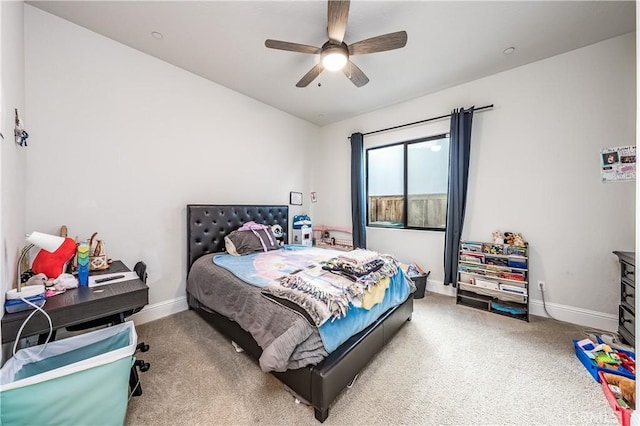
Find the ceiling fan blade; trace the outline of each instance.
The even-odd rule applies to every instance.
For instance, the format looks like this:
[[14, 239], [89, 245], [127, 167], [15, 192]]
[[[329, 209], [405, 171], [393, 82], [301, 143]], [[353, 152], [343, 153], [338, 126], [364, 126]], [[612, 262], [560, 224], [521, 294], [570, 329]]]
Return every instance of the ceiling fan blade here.
[[407, 42], [407, 35], [406, 31], [395, 32], [374, 37], [351, 44], [348, 48], [349, 54], [353, 55], [375, 53], [385, 51], [392, 50], [404, 47]]
[[346, 76], [359, 88], [365, 85], [369, 82], [368, 78], [360, 68], [356, 66], [353, 62], [349, 60], [347, 64], [344, 66], [343, 71]]
[[307, 45], [276, 40], [267, 39], [265, 42], [265, 46], [269, 48], [303, 53], [315, 54], [321, 52], [321, 48], [316, 47]]
[[323, 63], [319, 63], [316, 65], [306, 74], [302, 78], [296, 85], [296, 87], [300, 87], [300, 88], [308, 86], [315, 78], [317, 78], [324, 68], [322, 64]]
[[342, 44], [346, 31], [350, 1], [330, 1], [328, 3], [328, 8], [327, 31], [329, 40], [333, 43], [338, 44]]

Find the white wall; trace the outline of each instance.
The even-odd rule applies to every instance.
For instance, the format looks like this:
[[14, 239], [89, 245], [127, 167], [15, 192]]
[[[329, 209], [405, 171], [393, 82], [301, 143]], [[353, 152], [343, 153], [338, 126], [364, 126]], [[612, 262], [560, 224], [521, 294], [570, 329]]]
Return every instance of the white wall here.
[[[68, 225], [70, 236], [88, 237], [96, 230], [104, 240], [110, 257], [122, 260], [131, 267], [138, 260], [144, 260], [149, 268], [150, 304], [155, 307], [184, 300], [186, 272], [186, 203], [288, 204], [290, 190], [309, 193], [309, 156], [304, 155], [318, 138], [318, 128], [306, 122], [30, 6], [26, 6], [26, 77], [31, 143], [28, 150], [27, 197], [27, 224], [29, 229], [56, 233], [62, 224]], [[301, 213], [306, 206], [291, 208], [291, 214]]]
[[[384, 109], [321, 129], [36, 9], [26, 5], [26, 75], [30, 138], [27, 180], [27, 228], [53, 233], [64, 223], [73, 235], [85, 237], [97, 230], [106, 241], [109, 254], [131, 265], [140, 258], [150, 265], [151, 304], [169, 303], [184, 296], [185, 262], [185, 204], [191, 202], [248, 203], [287, 203], [289, 190], [318, 192], [318, 203], [292, 209], [292, 214], [309, 211], [315, 224], [350, 226], [349, 161], [348, 135], [439, 115], [456, 107], [494, 103], [495, 109], [475, 114], [470, 184], [464, 238], [488, 240], [493, 230], [522, 232], [531, 245], [531, 281], [545, 280], [552, 314], [561, 319], [614, 329], [618, 312], [617, 260], [611, 251], [634, 249], [635, 183], [601, 184], [599, 178], [599, 150], [604, 147], [633, 144], [635, 112], [635, 35], [628, 35]], [[368, 229], [369, 248], [396, 254], [404, 262], [414, 261], [433, 271], [429, 287], [436, 290], [442, 278], [443, 233], [400, 230]], [[365, 138], [368, 147], [448, 131], [448, 120]], [[542, 314], [538, 290], [532, 289], [532, 312]], [[264, 167], [267, 157], [276, 166]], [[240, 162], [250, 165], [241, 170]]]
[[[551, 314], [556, 318], [612, 330], [617, 329], [617, 308], [619, 301], [619, 264], [613, 250], [633, 251], [635, 247], [635, 182], [600, 183], [599, 152], [601, 148], [635, 144], [635, 33], [626, 35], [338, 123], [321, 129], [321, 140], [314, 155], [317, 159], [312, 178], [312, 189], [318, 192], [318, 202], [314, 209], [314, 223], [350, 226], [349, 147], [348, 135], [357, 131], [365, 132], [441, 115], [458, 107], [496, 105], [492, 110], [476, 113], [474, 117], [467, 211], [463, 235], [464, 239], [489, 240], [493, 230], [521, 232], [531, 245], [530, 281], [546, 281], [546, 296]], [[415, 262], [432, 271], [429, 289], [451, 293], [451, 287], [442, 288], [444, 234], [437, 232], [367, 228], [368, 248], [396, 254], [404, 262]], [[364, 138], [367, 147], [436, 134], [448, 130], [450, 120], [444, 120]], [[543, 315], [539, 291], [532, 285], [532, 313]]]
[[[25, 110], [24, 49], [23, 3], [16, 1], [0, 1], [0, 43], [1, 47], [0, 64], [0, 103], [1, 131], [6, 139], [0, 141], [0, 184], [1, 188], [0, 207], [0, 254], [0, 301], [4, 307], [5, 292], [16, 284], [15, 269], [19, 252], [25, 244], [25, 158], [26, 150], [14, 143], [14, 109], [17, 107], [28, 131], [29, 120]], [[5, 313], [3, 308], [0, 317]]]

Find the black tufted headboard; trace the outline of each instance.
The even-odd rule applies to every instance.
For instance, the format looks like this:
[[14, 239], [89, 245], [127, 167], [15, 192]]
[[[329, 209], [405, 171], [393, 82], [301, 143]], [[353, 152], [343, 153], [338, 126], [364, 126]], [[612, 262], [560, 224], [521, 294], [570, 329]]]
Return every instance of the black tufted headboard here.
[[269, 225], [280, 224], [284, 231], [284, 242], [288, 242], [287, 234], [288, 230], [288, 206], [235, 205], [200, 205], [188, 204], [187, 209], [187, 230], [188, 240], [187, 251], [187, 273], [195, 260], [206, 254], [224, 251], [224, 237], [247, 222], [252, 221], [262, 224]]

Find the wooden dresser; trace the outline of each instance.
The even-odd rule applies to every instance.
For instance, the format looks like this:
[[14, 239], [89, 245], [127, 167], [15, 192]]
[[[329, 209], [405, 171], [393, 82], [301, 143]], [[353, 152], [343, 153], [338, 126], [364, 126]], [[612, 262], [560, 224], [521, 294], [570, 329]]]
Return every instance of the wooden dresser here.
[[618, 334], [630, 345], [635, 345], [635, 252], [631, 252], [613, 251], [618, 256], [620, 263], [620, 291], [621, 296], [619, 308], [619, 319]]

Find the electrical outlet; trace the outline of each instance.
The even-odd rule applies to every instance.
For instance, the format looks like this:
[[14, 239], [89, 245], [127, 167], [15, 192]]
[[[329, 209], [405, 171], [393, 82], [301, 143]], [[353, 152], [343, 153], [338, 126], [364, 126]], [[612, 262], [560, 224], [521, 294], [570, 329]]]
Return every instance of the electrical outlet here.
[[544, 281], [539, 280], [538, 282], [538, 286], [539, 290], [543, 291], [544, 289], [545, 284]]

